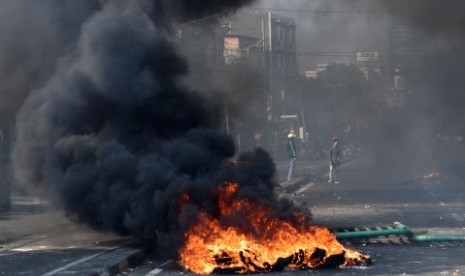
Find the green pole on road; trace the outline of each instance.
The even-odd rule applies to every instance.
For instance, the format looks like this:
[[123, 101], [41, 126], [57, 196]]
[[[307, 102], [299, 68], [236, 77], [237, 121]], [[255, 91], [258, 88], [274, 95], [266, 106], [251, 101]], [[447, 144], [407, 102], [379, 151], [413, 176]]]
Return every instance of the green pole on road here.
[[415, 242], [450, 242], [465, 241], [465, 236], [461, 235], [435, 235], [424, 234], [420, 235], [412, 235], [409, 239], [410, 241]]
[[395, 223], [397, 224], [387, 226], [379, 227], [352, 228], [350, 229], [334, 230], [333, 232], [338, 239], [347, 239], [366, 238], [382, 236], [401, 235], [407, 235], [411, 233], [411, 229], [408, 227], [400, 223]]
[[336, 229], [332, 230], [335, 235], [337, 239], [358, 239], [378, 237], [385, 236], [407, 236], [409, 241], [414, 242], [461, 242], [465, 241], [465, 235], [441, 234], [437, 234], [417, 233], [413, 232], [410, 228], [400, 223], [396, 223], [388, 226], [378, 227], [366, 227], [350, 228]]

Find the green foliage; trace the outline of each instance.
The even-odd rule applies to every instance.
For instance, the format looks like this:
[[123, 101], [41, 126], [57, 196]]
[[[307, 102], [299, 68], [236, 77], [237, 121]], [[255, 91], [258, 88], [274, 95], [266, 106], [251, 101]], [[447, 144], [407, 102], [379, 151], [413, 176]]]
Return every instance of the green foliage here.
[[303, 107], [308, 119], [326, 127], [336, 129], [338, 125], [344, 122], [350, 123], [360, 117], [364, 107], [364, 87], [366, 80], [363, 74], [355, 65], [337, 64], [330, 64], [325, 71], [320, 72], [315, 80], [308, 80], [304, 81], [302, 94], [304, 106]]

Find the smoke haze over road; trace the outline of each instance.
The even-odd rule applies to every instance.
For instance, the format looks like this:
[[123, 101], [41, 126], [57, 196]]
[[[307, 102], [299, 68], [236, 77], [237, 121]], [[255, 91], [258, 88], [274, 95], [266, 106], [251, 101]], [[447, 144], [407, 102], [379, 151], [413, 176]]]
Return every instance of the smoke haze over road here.
[[[400, 1], [364, 0], [351, 1], [333, 0], [305, 1], [301, 0], [223, 1], [163, 1], [139, 0], [130, 2], [117, 0], [107, 1], [48, 0], [40, 3], [18, 0], [8, 0], [0, 2], [0, 122], [2, 128], [16, 128], [16, 139], [12, 156], [16, 179], [22, 187], [41, 187], [52, 193], [70, 214], [96, 227], [133, 235], [150, 242], [164, 241], [174, 244], [199, 208], [207, 209], [214, 213], [211, 191], [228, 179], [240, 180], [242, 189], [240, 195], [255, 198], [271, 204], [277, 203], [273, 195], [275, 167], [270, 157], [263, 149], [237, 155], [233, 139], [220, 131], [220, 106], [186, 84], [190, 66], [178, 52], [172, 33], [172, 25], [228, 11], [232, 12], [248, 4], [255, 8], [270, 8], [277, 13], [295, 18], [301, 69], [324, 63], [355, 62], [355, 51], [378, 50], [386, 57], [403, 57], [404, 53], [392, 53], [390, 46], [389, 25], [393, 17], [409, 32], [412, 40], [407, 49], [416, 60], [411, 70], [404, 70], [410, 98], [415, 100], [389, 124], [375, 126], [374, 133], [361, 142], [370, 144], [382, 172], [387, 164], [410, 165], [420, 161], [436, 165], [435, 157], [428, 150], [434, 143], [423, 137], [433, 137], [439, 132], [453, 135], [464, 133], [463, 110], [465, 81], [461, 74], [465, 63], [464, 2], [456, 0], [441, 1], [425, 0]], [[240, 73], [223, 82], [259, 79], [255, 75], [239, 68]], [[247, 85], [251, 93], [264, 92], [258, 80], [254, 86]], [[246, 166], [231, 166], [228, 161], [235, 156]], [[244, 94], [235, 94], [239, 103], [247, 102], [248, 89]], [[189, 202], [180, 210], [185, 192], [190, 194]], [[287, 212], [292, 207], [280, 204], [280, 211]]]
[[[150, 245], [164, 243], [163, 254], [174, 253], [185, 229], [189, 226], [199, 209], [215, 214], [215, 190], [226, 181], [238, 181], [242, 187], [237, 196], [252, 198], [264, 203], [276, 205], [279, 212], [286, 213], [294, 207], [284, 202], [278, 201], [273, 193], [275, 185], [275, 167], [268, 153], [261, 149], [236, 155], [238, 166], [229, 162], [236, 153], [234, 143], [230, 137], [218, 130], [218, 107], [183, 84], [183, 78], [188, 72], [188, 64], [178, 53], [168, 30], [154, 23], [153, 7], [146, 1], [131, 5], [118, 1], [110, 1], [89, 10], [81, 19], [82, 26], [69, 43], [69, 50], [50, 58], [43, 57], [51, 66], [50, 71], [37, 82], [31, 81], [16, 120], [17, 136], [13, 152], [13, 162], [16, 180], [26, 188], [32, 186], [44, 190], [63, 206], [70, 216], [97, 228], [134, 236]], [[193, 18], [196, 12], [200, 16], [233, 8], [247, 1], [202, 1], [195, 3], [178, 1], [166, 3], [162, 12], [180, 12], [179, 18]]]

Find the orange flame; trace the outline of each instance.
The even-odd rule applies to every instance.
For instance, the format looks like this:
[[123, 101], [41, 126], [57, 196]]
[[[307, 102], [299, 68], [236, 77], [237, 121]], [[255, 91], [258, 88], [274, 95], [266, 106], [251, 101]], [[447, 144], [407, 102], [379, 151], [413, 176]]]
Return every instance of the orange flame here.
[[225, 272], [243, 273], [272, 271], [273, 270], [314, 268], [322, 266], [341, 266], [360, 265], [369, 261], [369, 257], [352, 250], [344, 248], [327, 228], [315, 226], [305, 226], [303, 215], [296, 215], [298, 223], [271, 217], [272, 209], [247, 199], [238, 199], [234, 198], [239, 186], [235, 183], [227, 183], [220, 191], [218, 200], [219, 208], [218, 218], [214, 218], [204, 212], [200, 213], [197, 222], [191, 226], [185, 236], [185, 243], [179, 251], [179, 263], [186, 269], [199, 274], [207, 274]]

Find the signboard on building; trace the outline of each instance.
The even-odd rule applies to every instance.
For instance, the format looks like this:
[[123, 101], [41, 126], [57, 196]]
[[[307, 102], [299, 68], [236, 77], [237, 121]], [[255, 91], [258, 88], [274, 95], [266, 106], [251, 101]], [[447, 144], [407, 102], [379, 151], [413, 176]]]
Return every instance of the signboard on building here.
[[224, 42], [224, 48], [228, 50], [238, 50], [240, 47], [240, 41], [239, 37], [225, 37]]
[[297, 115], [293, 114], [284, 114], [286, 115], [282, 115], [279, 117], [283, 120], [293, 119], [297, 119], [298, 117]]
[[240, 56], [240, 51], [239, 53], [240, 47], [240, 38], [236, 36], [232, 36], [234, 37], [225, 37], [224, 40], [224, 54], [223, 52], [224, 59], [226, 64], [231, 64], [235, 62]]
[[326, 70], [328, 66], [328, 64], [317, 64], [317, 73], [318, 73], [322, 72]]
[[357, 52], [356, 55], [356, 61], [359, 62], [367, 62], [378, 61], [379, 59], [379, 52], [375, 51], [368, 51], [364, 52]]
[[317, 70], [306, 70], [305, 73], [305, 77], [308, 79], [315, 79], [317, 78], [317, 74], [318, 74]]

